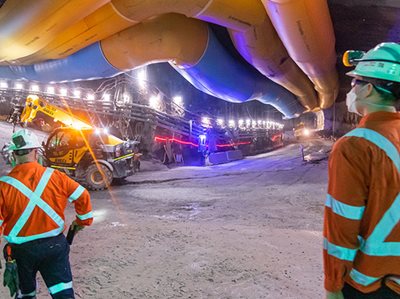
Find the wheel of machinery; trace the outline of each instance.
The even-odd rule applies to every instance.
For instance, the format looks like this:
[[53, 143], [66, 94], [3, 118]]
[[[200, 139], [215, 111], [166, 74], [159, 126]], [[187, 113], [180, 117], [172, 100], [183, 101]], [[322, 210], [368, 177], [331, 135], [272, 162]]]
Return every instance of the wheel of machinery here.
[[87, 169], [85, 178], [88, 189], [93, 190], [103, 190], [107, 188], [111, 184], [113, 176], [111, 170], [106, 166], [102, 164], [91, 164]]

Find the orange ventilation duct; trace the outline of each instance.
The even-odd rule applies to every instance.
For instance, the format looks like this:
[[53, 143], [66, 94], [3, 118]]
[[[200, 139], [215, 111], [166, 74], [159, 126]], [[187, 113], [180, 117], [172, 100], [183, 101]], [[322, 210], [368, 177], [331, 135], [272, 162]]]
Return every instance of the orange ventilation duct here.
[[117, 69], [126, 71], [146, 64], [172, 61], [178, 65], [193, 66], [199, 61], [204, 52], [207, 47], [208, 39], [208, 26], [203, 22], [185, 17], [185, 16], [177, 14], [165, 14], [158, 17], [131, 27], [100, 42], [102, 51], [107, 61]]
[[283, 45], [271, 23], [269, 18], [265, 18], [263, 24], [253, 25], [252, 28], [244, 32], [229, 30], [233, 42], [239, 53], [252, 65], [265, 76], [284, 87], [297, 96], [300, 103], [308, 110], [312, 110], [318, 107], [318, 99], [312, 83], [291, 58]]
[[255, 100], [271, 105], [288, 118], [295, 117], [302, 113], [304, 109], [293, 95], [284, 88], [269, 80], [250, 66], [234, 58], [220, 43], [212, 31], [208, 28], [207, 23], [177, 14], [164, 14], [160, 16], [133, 26], [100, 42], [95, 43], [63, 59], [50, 60], [32, 65], [22, 66], [6, 66], [0, 67], [0, 77], [11, 78], [23, 78], [43, 82], [59, 82], [110, 77], [127, 70], [143, 65], [156, 62], [168, 62], [195, 87], [204, 92], [227, 101], [239, 103]]
[[298, 99], [307, 110], [312, 110], [318, 106], [316, 95], [309, 80], [288, 55], [273, 27], [260, 0], [235, 1], [227, 0], [214, 1], [210, 0], [179, 0], [175, 1], [149, 0], [114, 0], [100, 8], [80, 21], [60, 32], [55, 39], [37, 53], [22, 59], [23, 64], [34, 63], [49, 59], [59, 59], [64, 58], [79, 50], [119, 32], [129, 27], [158, 15], [174, 12], [223, 26], [229, 28], [235, 44], [243, 56], [264, 75], [281, 85], [296, 95]]
[[264, 5], [274, 26], [290, 55], [299, 66], [308, 76], [314, 84], [319, 96], [319, 106], [324, 109], [330, 107], [334, 102], [337, 96], [339, 87], [338, 78], [336, 67], [335, 38], [328, 6], [326, 0], [263, 0]]
[[30, 64], [49, 59], [62, 59], [76, 52], [81, 49], [115, 34], [138, 23], [122, 16], [111, 3], [108, 3], [97, 10], [58, 34], [56, 38], [49, 43], [46, 47], [30, 56], [18, 60], [23, 64]]
[[9, 62], [32, 54], [39, 50], [55, 38], [57, 34], [81, 19], [90, 14], [110, 0], [33, 0], [7, 0], [0, 10], [0, 62], [5, 61]]
[[[181, 0], [173, 1], [173, 3], [160, 0], [113, 0], [112, 2], [118, 11], [128, 19], [138, 21], [169, 12], [174, 12], [226, 27], [231, 30], [238, 50], [246, 58], [248, 52], [254, 59], [246, 59], [263, 74], [275, 82], [286, 88], [295, 94], [304, 107], [309, 110], [314, 109], [318, 106], [316, 95], [309, 80], [304, 74], [290, 58], [272, 26], [264, 9], [260, 0], [249, 0], [243, 1], [221, 0], [217, 1], [209, 0]], [[254, 36], [255, 29], [259, 30], [262, 35], [258, 38]], [[238, 45], [238, 40], [243, 41], [240, 48]], [[255, 61], [264, 61], [261, 63], [252, 63]], [[261, 54], [261, 57], [257, 57], [256, 54]], [[267, 39], [268, 43], [264, 43]]]
[[[123, 30], [160, 15], [175, 13], [224, 26], [228, 29], [235, 46], [245, 59], [264, 75], [296, 95], [300, 103], [308, 110], [330, 107], [337, 94], [337, 76], [335, 67], [334, 37], [326, 0], [263, 0], [273, 23], [269, 19], [261, 0], [176, 0], [172, 1], [158, 0], [60, 0], [56, 1], [42, 0], [31, 1], [23, 0], [7, 0], [0, 11], [0, 41], [2, 45], [0, 52], [0, 64], [6, 65], [11, 64], [16, 65], [37, 63], [49, 59], [62, 59], [101, 40], [103, 49], [109, 54], [112, 52], [112, 40], [119, 40]], [[137, 64], [146, 54], [146, 48], [140, 49], [136, 47], [127, 49], [123, 55], [133, 55], [138, 52], [143, 52], [137, 57], [131, 56], [129, 64], [115, 57], [113, 63], [124, 69]], [[319, 103], [312, 82], [318, 92]], [[181, 37], [186, 40], [191, 37]]]

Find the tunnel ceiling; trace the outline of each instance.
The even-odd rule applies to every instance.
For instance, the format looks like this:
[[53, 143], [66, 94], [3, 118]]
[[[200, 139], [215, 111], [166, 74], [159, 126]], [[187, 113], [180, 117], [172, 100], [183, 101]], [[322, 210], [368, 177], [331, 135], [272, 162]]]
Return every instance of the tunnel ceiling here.
[[[243, 52], [240, 44], [242, 37], [224, 27], [217, 25], [218, 22], [211, 22], [209, 31], [214, 37], [216, 45], [209, 52], [204, 52], [202, 58], [210, 56], [211, 61], [219, 62], [223, 51], [227, 51], [231, 56], [230, 60], [224, 61], [225, 65], [221, 65], [221, 70], [214, 71], [213, 66], [208, 62], [195, 69], [191, 66], [187, 68], [176, 67], [177, 71], [198, 89], [226, 100], [243, 102], [256, 97], [255, 94], [265, 93], [256, 98], [260, 101], [274, 106], [286, 116], [292, 116], [305, 110], [300, 108], [299, 102], [308, 109], [314, 109], [310, 97], [311, 93], [315, 93], [314, 87], [318, 90], [319, 106], [326, 109], [330, 103], [325, 106], [323, 97], [332, 98], [337, 97], [328, 90], [334, 86], [334, 77], [319, 78], [315, 81], [306, 69], [302, 69], [316, 86], [311, 87], [310, 81], [302, 83], [300, 77], [297, 83], [301, 87], [309, 84], [311, 89], [304, 88], [303, 101], [296, 88], [289, 85], [284, 86], [294, 93], [297, 99], [285, 89], [272, 82], [266, 85], [263, 74], [275, 81], [275, 75], [270, 76], [265, 73], [266, 69], [259, 66], [258, 62], [254, 61], [253, 57], [248, 57], [248, 50]], [[400, 30], [400, 1], [392, 0], [327, 0], [328, 5], [333, 25], [336, 41], [336, 57], [339, 76], [339, 93], [337, 101], [342, 101], [349, 85], [349, 79], [344, 75], [348, 70], [341, 65], [341, 57], [345, 50], [352, 49], [368, 50], [381, 42], [388, 41], [398, 42]], [[236, 65], [226, 70], [227, 75], [237, 70], [244, 78], [235, 78], [243, 83], [245, 92], [241, 93], [237, 83], [229, 85], [229, 79], [218, 81], [220, 90], [214, 90], [208, 77], [218, 80], [224, 75], [224, 66], [231, 66], [233, 62]], [[279, 34], [286, 31], [276, 25], [272, 14], [269, 15]], [[102, 68], [104, 77], [116, 71]], [[93, 58], [93, 51], [85, 55], [83, 59]], [[313, 62], [317, 65], [323, 60], [323, 56]], [[285, 45], [292, 59], [294, 53]], [[318, 86], [320, 80], [325, 80], [325, 85]], [[272, 96], [265, 96], [267, 90], [272, 92]], [[253, 80], [257, 86], [254, 90], [251, 86]], [[273, 2], [273, 0], [263, 0], [264, 4]], [[4, 5], [6, 1], [0, 1], [0, 8]], [[113, 46], [115, 42], [111, 41], [109, 48]], [[255, 27], [255, 34], [260, 30]], [[279, 63], [286, 63], [284, 59]], [[273, 11], [277, 8], [271, 6]], [[29, 73], [31, 70], [21, 72]], [[103, 46], [103, 51], [108, 49]], [[122, 0], [115, 3], [123, 3]], [[231, 74], [234, 79], [236, 75]], [[60, 61], [59, 65], [65, 62]], [[209, 17], [204, 17], [207, 21]], [[217, 55], [215, 51], [220, 51]], [[330, 85], [328, 89], [323, 89]]]

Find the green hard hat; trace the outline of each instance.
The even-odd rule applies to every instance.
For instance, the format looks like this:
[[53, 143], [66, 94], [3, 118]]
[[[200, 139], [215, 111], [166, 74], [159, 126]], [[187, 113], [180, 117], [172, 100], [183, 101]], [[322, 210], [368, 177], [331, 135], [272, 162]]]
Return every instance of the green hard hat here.
[[347, 73], [347, 75], [354, 77], [359, 76], [367, 78], [372, 78], [400, 83], [400, 44], [389, 42], [385, 43], [382, 43], [367, 52], [357, 51], [347, 51], [343, 57], [343, 62], [345, 66], [357, 66], [353, 71]]
[[26, 149], [41, 148], [41, 143], [40, 145], [37, 135], [32, 132], [26, 129], [21, 129], [13, 134], [12, 137], [12, 142], [8, 148], [10, 151], [14, 151]]

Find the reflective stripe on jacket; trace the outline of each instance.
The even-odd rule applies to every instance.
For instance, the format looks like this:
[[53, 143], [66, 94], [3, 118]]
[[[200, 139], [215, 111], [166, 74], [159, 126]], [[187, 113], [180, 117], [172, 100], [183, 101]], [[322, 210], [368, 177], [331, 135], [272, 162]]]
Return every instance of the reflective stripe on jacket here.
[[9, 175], [0, 178], [0, 223], [3, 229], [3, 234], [6, 240], [11, 243], [18, 244], [42, 238], [56, 236], [63, 232], [65, 225], [64, 211], [69, 201], [75, 205], [76, 217], [77, 223], [81, 225], [90, 225], [93, 220], [89, 193], [84, 188], [64, 174], [56, 170], [44, 167], [35, 162], [31, 162], [18, 165], [11, 171]]
[[400, 153], [400, 117], [399, 113], [381, 112], [375, 112], [363, 118], [358, 128], [350, 132], [336, 143], [330, 157], [329, 164], [329, 176], [328, 193], [325, 205], [324, 234], [324, 254], [325, 288], [333, 292], [341, 290], [345, 282], [365, 293], [378, 289], [383, 281], [392, 289], [400, 295]]

